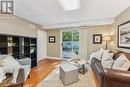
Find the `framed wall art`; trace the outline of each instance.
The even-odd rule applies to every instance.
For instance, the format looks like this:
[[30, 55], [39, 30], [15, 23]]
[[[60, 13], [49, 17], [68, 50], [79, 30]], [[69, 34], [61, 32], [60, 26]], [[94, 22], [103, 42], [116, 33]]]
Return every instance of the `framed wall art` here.
[[93, 44], [102, 44], [102, 34], [93, 34]]
[[118, 26], [118, 47], [123, 48], [129, 48], [130, 50], [130, 21], [126, 22]]
[[49, 43], [55, 43], [55, 36], [49, 36]]

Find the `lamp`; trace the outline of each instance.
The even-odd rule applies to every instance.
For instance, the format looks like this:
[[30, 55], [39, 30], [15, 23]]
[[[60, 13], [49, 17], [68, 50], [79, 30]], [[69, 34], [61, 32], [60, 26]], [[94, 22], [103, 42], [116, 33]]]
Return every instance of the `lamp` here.
[[103, 41], [107, 42], [106, 43], [106, 50], [108, 47], [108, 43], [112, 41], [112, 36], [110, 35], [106, 35], [108, 36], [103, 36]]

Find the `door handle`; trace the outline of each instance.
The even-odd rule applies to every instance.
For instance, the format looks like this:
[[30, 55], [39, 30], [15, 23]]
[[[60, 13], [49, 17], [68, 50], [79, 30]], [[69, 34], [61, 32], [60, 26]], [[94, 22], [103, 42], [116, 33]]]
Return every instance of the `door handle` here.
[[61, 43], [62, 48], [63, 47], [63, 43]]

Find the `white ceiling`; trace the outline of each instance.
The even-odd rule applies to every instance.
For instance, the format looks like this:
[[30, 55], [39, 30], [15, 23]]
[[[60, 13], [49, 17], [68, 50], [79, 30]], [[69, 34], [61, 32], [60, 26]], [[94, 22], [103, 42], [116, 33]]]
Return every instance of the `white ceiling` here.
[[63, 11], [62, 9], [57, 2], [57, 0], [15, 0], [16, 11], [15, 12], [16, 15], [31, 21], [39, 24], [43, 26], [43, 28], [61, 28], [66, 27], [83, 26], [99, 25], [102, 24], [110, 24], [114, 22], [114, 17], [115, 17], [121, 13], [123, 11], [130, 6], [130, 0], [81, 0], [81, 9], [70, 11]]

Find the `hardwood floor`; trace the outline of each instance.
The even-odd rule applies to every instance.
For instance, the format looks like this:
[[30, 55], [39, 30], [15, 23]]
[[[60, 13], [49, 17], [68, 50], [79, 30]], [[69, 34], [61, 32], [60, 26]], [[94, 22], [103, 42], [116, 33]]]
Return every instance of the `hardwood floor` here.
[[97, 79], [96, 81], [96, 74], [97, 73], [93, 72], [93, 77], [95, 81], [96, 85], [96, 87], [100, 87], [100, 85], [98, 81]]
[[60, 60], [50, 59], [46, 59], [48, 58], [41, 60], [36, 67], [32, 68], [32, 69], [29, 76], [30, 76], [28, 80], [24, 83], [24, 87], [36, 87], [36, 84], [37, 86], [40, 82], [41, 81], [55, 68], [54, 66], [60, 63]]

